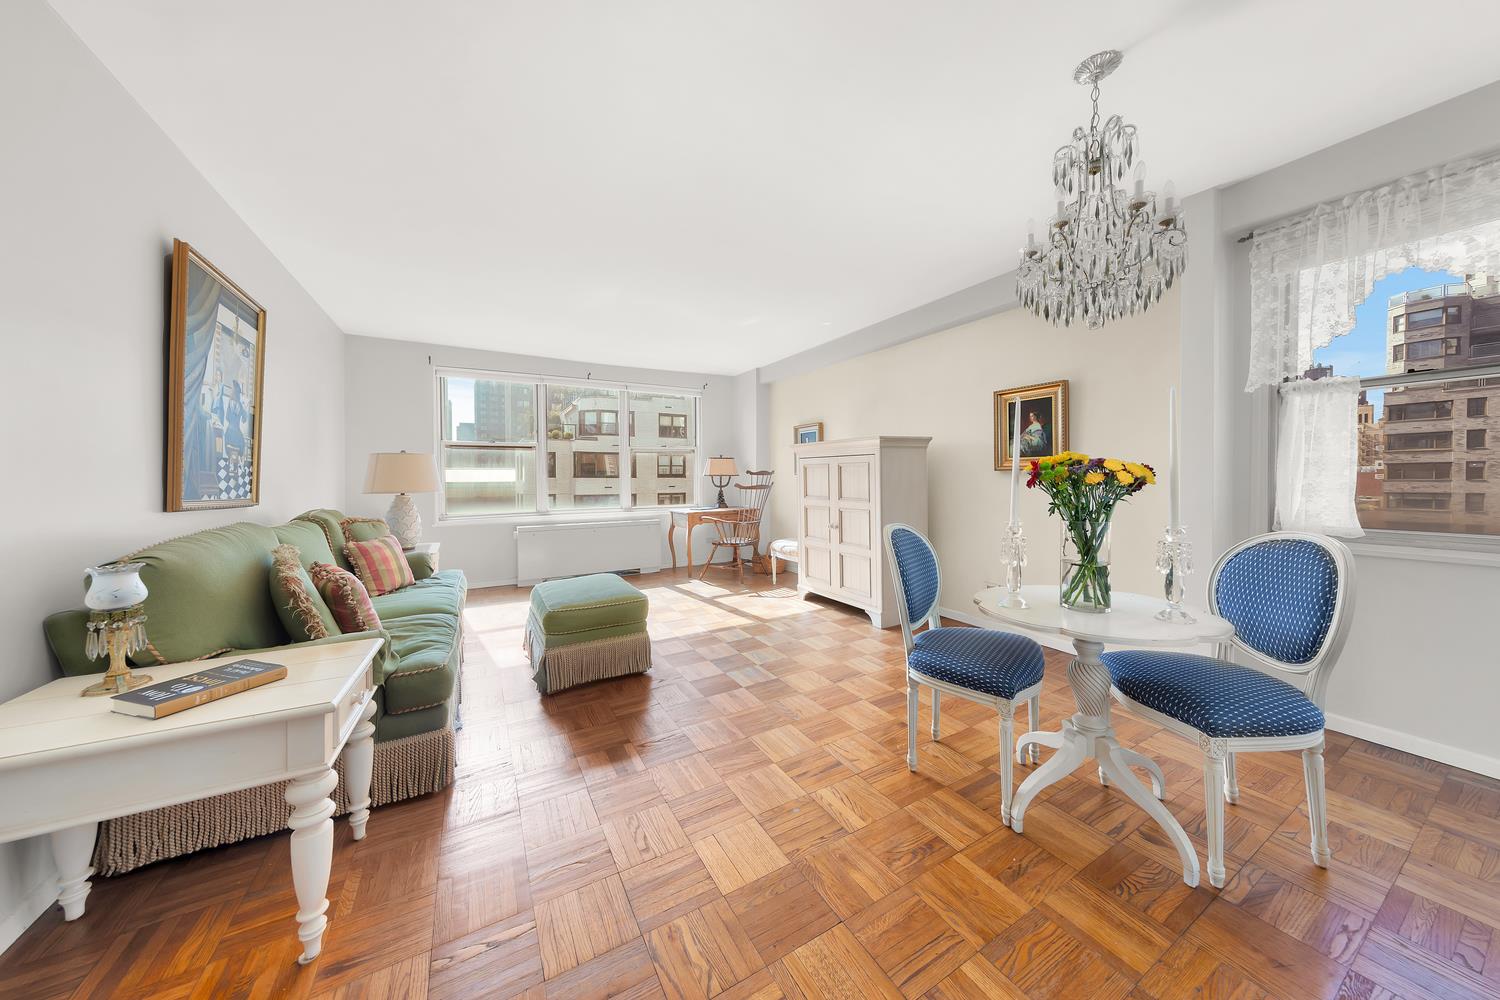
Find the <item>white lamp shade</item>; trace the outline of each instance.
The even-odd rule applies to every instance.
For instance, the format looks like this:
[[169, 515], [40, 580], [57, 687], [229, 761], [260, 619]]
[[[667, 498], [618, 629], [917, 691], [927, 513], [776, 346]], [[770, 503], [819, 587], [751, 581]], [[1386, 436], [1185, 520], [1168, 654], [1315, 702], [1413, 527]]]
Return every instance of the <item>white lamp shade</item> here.
[[731, 477], [738, 475], [734, 460], [730, 457], [716, 456], [708, 459], [706, 475], [710, 476]]
[[439, 480], [433, 457], [430, 453], [410, 453], [404, 451], [395, 453], [371, 453], [363, 493], [370, 494], [429, 493], [439, 490]]

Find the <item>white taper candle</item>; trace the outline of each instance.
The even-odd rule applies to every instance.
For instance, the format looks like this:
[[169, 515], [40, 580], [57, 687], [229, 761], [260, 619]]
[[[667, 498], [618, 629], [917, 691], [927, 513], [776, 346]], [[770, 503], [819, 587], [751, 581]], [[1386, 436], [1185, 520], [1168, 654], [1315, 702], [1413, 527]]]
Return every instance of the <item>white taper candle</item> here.
[[1176, 387], [1169, 387], [1169, 527], [1175, 533], [1180, 526], [1180, 445]]
[[1010, 498], [1010, 524], [1019, 524], [1018, 501], [1022, 472], [1021, 447], [1021, 403], [1017, 398], [1013, 419], [1013, 442], [1011, 452], [1013, 470]]

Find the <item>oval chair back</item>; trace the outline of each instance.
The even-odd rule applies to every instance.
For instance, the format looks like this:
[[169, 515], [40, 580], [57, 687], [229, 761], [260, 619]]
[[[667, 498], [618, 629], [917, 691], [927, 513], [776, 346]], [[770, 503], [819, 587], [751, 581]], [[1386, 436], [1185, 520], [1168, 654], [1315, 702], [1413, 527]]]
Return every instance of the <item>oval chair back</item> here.
[[1256, 663], [1283, 674], [1321, 708], [1327, 682], [1351, 625], [1354, 591], [1351, 553], [1341, 541], [1318, 533], [1279, 531], [1255, 536], [1228, 549], [1215, 564], [1209, 580], [1210, 611], [1232, 622], [1236, 631], [1229, 643]]
[[924, 624], [931, 629], [939, 626], [937, 611], [941, 586], [940, 570], [936, 553], [928, 539], [915, 529], [905, 524], [893, 523], [885, 527], [884, 534], [887, 562], [893, 577], [905, 651], [909, 657], [913, 649], [913, 631]]

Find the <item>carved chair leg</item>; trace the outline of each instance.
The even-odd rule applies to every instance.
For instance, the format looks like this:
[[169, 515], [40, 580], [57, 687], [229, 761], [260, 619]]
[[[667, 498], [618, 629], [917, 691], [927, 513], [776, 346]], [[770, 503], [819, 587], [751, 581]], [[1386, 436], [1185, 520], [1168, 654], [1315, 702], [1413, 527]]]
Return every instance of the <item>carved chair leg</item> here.
[[1225, 885], [1224, 836], [1225, 808], [1223, 791], [1225, 776], [1225, 760], [1223, 755], [1210, 752], [1205, 754], [1204, 762], [1205, 822], [1208, 845], [1208, 878], [1212, 886], [1221, 888]]
[[1302, 752], [1309, 816], [1311, 851], [1313, 860], [1318, 867], [1326, 868], [1331, 858], [1331, 852], [1328, 843], [1323, 751], [1325, 745], [1320, 741], [1318, 745]]
[[[1040, 726], [1040, 700], [1039, 695], [1028, 699], [1028, 730], [1038, 730]], [[1032, 764], [1040, 763], [1040, 743], [1029, 743], [1026, 749], [1027, 760]]]
[[935, 741], [939, 739], [940, 711], [940, 692], [936, 687], [932, 688], [931, 738]]
[[917, 749], [917, 739], [919, 708], [919, 687], [913, 679], [908, 678], [907, 693], [908, 748], [907, 761], [909, 770], [916, 771], [918, 766]]
[[1014, 703], [1002, 703], [999, 709], [1001, 790], [1001, 818], [1004, 825], [1009, 826], [1011, 821], [1011, 808], [1013, 792], [1013, 758], [1015, 754]]
[[1233, 752], [1226, 755], [1225, 779], [1224, 792], [1226, 801], [1232, 804], [1237, 803], [1239, 798], [1239, 789], [1236, 770], [1236, 756]]

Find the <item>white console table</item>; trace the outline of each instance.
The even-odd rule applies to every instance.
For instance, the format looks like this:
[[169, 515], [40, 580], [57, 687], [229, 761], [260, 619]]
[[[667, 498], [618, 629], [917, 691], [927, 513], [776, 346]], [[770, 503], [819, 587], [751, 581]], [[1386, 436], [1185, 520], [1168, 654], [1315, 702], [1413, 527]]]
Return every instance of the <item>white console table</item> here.
[[[293, 879], [299, 908], [296, 917], [304, 964], [318, 957], [327, 920], [327, 889], [332, 863], [335, 770], [339, 752], [347, 753], [345, 775], [352, 801], [349, 819], [355, 840], [363, 838], [369, 815], [375, 709], [372, 659], [383, 640], [369, 639], [254, 653], [247, 658], [286, 665], [287, 678], [155, 721], [111, 712], [108, 697], [83, 698], [78, 692], [97, 678], [87, 675], [56, 680], [0, 706], [0, 843], [48, 834], [60, 877], [58, 900], [68, 921], [82, 917], [93, 871], [90, 864], [99, 821], [288, 779]], [[190, 663], [151, 667], [147, 672], [157, 682], [244, 657], [237, 655]]]

